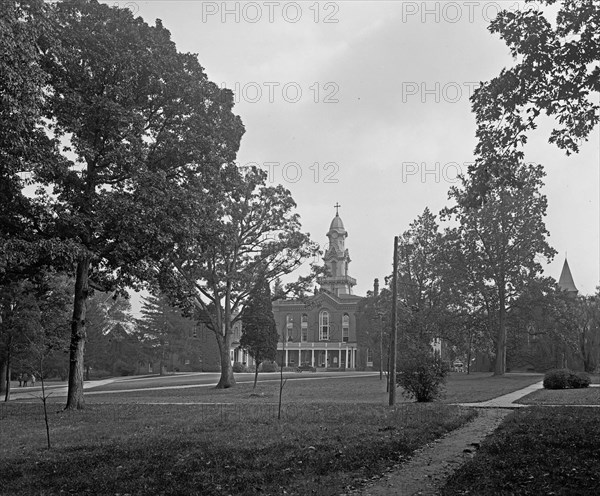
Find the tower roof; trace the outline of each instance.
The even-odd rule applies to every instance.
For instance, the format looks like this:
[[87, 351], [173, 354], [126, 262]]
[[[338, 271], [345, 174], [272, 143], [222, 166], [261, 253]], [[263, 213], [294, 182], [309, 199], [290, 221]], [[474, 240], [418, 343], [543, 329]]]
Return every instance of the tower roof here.
[[578, 292], [578, 291], [574, 283], [573, 278], [567, 261], [565, 257], [565, 260], [560, 277], [558, 283], [559, 288], [565, 291], [570, 292]]
[[345, 230], [343, 223], [341, 219], [337, 213], [336, 212], [336, 216], [333, 219], [330, 226], [330, 230], [336, 229], [339, 230]]

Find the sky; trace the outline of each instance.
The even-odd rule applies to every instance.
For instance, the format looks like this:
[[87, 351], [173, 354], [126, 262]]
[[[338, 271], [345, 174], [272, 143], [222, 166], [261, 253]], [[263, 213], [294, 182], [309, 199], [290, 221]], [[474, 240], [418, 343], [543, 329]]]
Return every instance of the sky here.
[[[321, 1], [209, 2], [189, 0], [110, 1], [106, 3], [127, 7], [151, 25], [157, 17], [170, 32], [180, 51], [196, 53], [210, 80], [235, 91], [235, 112], [242, 117], [246, 130], [238, 156], [239, 165], [257, 164], [269, 173], [269, 182], [285, 184], [295, 199], [305, 232], [325, 249], [336, 202], [348, 234], [346, 245], [350, 254], [349, 274], [358, 280], [354, 294], [363, 295], [372, 287], [374, 278], [382, 279], [391, 272], [394, 235], [400, 235], [427, 206], [435, 215], [448, 204], [447, 191], [474, 158], [475, 123], [468, 98], [479, 82], [491, 79], [513, 62], [505, 43], [486, 29], [502, 5], [513, 10], [527, 8], [523, 2]], [[570, 157], [547, 141], [553, 122], [541, 120], [539, 128], [530, 138], [524, 160], [543, 164], [547, 174], [544, 190], [549, 202], [546, 221], [550, 243], [559, 252], [550, 264], [544, 263], [545, 274], [558, 279], [566, 254], [579, 294], [593, 294], [600, 278], [600, 141], [598, 128], [577, 154]]]

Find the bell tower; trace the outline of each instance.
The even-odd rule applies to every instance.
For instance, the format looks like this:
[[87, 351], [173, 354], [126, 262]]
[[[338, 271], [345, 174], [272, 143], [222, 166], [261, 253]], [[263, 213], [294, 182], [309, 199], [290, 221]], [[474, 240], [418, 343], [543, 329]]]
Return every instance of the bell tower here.
[[328, 270], [328, 275], [318, 279], [321, 288], [337, 296], [352, 294], [352, 287], [356, 284], [356, 280], [348, 275], [348, 267], [350, 260], [348, 249], [345, 248], [345, 240], [348, 234], [339, 215], [339, 210], [340, 205], [336, 203], [336, 214], [331, 223], [327, 236], [329, 240], [329, 246], [324, 255], [324, 259], [325, 265]]

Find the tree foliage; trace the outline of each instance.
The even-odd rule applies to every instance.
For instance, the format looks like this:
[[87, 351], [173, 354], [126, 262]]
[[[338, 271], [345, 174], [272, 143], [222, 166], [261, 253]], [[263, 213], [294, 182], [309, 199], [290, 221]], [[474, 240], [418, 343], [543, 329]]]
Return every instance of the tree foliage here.
[[465, 201], [473, 182], [464, 178], [462, 188], [455, 187], [450, 190], [450, 197], [456, 201], [456, 207], [444, 213], [457, 222], [458, 227], [448, 229], [448, 236], [452, 241], [454, 254], [453, 269], [462, 282], [464, 296], [476, 295], [472, 302], [483, 306], [482, 310], [487, 318], [495, 339], [495, 374], [504, 374], [506, 367], [506, 325], [507, 313], [529, 283], [542, 272], [540, 257], [551, 260], [555, 252], [547, 243], [547, 231], [544, 223], [547, 201], [540, 191], [544, 174], [541, 166], [521, 165], [516, 168], [519, 186], [513, 186], [499, 180], [489, 192], [487, 200], [482, 206], [472, 207]]
[[276, 360], [277, 345], [279, 338], [273, 313], [270, 286], [265, 280], [261, 278], [257, 282], [249, 296], [247, 303], [242, 314], [242, 335], [240, 339], [240, 346], [248, 351], [249, 355], [255, 360], [255, 372], [254, 389], [257, 382], [259, 367], [266, 360]]
[[152, 295], [143, 298], [141, 313], [141, 318], [137, 320], [140, 337], [146, 356], [151, 360], [159, 361], [159, 375], [163, 374], [174, 355], [182, 357], [191, 356], [198, 347], [198, 343], [193, 334], [197, 330], [193, 320], [185, 317], [181, 314], [181, 310], [173, 307], [166, 296], [159, 294], [158, 296]]
[[[519, 178], [510, 164], [518, 163], [523, 157], [521, 146], [527, 142], [528, 133], [536, 128], [541, 114], [553, 117], [558, 124], [551, 132], [549, 140], [568, 154], [578, 152], [580, 144], [598, 124], [600, 107], [597, 102], [597, 96], [600, 91], [600, 40], [597, 35], [600, 28], [600, 6], [596, 0], [543, 0], [539, 1], [527, 0], [535, 8], [501, 11], [490, 25], [489, 30], [503, 38], [515, 60], [514, 67], [502, 70], [500, 74], [477, 89], [472, 98], [472, 106], [477, 122], [476, 163], [470, 170], [473, 180], [472, 201], [481, 203], [494, 180], [501, 179], [515, 185], [519, 184]], [[555, 20], [550, 20], [547, 13], [556, 2], [559, 6]]]
[[[107, 291], [135, 285], [150, 277], [144, 262], [160, 233], [146, 222], [146, 213], [161, 207], [149, 193], [149, 184], [161, 189], [163, 198], [177, 194], [179, 186], [202, 175], [204, 187], [212, 187], [211, 178], [226, 165], [233, 163], [244, 128], [232, 111], [232, 94], [209, 81], [195, 55], [178, 52], [160, 20], [152, 27], [126, 9], [101, 4], [95, 0], [67, 0], [51, 4], [15, 0], [2, 3], [0, 39], [5, 56], [0, 63], [4, 97], [0, 113], [3, 125], [2, 142], [2, 199], [11, 209], [0, 220], [0, 241], [5, 249], [0, 261], [0, 272], [25, 265], [21, 248], [28, 243], [41, 244], [49, 254], [51, 264], [76, 265], [67, 408], [83, 408], [83, 360], [86, 331], [85, 305], [91, 288]], [[28, 196], [22, 194], [24, 172], [35, 193]]]
[[[238, 173], [222, 178], [218, 203], [204, 201], [205, 193], [195, 187], [185, 201], [186, 213], [174, 228], [173, 238], [176, 242], [159, 263], [161, 289], [181, 306], [196, 309], [216, 336], [221, 358], [221, 377], [217, 387], [226, 388], [235, 385], [229, 353], [233, 338], [233, 324], [240, 320], [251, 292], [260, 278], [269, 283], [297, 268], [317, 251], [307, 234], [301, 232], [299, 215], [293, 211], [296, 206], [288, 190], [280, 186], [266, 186], [266, 173], [254, 167], [242, 174]], [[305, 287], [312, 278], [308, 275], [297, 288]]]

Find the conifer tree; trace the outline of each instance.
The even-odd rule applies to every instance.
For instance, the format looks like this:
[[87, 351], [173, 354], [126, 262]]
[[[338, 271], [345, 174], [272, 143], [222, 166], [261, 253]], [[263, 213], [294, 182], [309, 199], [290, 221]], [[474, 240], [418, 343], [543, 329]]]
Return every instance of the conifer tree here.
[[269, 285], [262, 277], [249, 296], [249, 300], [242, 314], [242, 335], [240, 341], [240, 347], [246, 349], [255, 362], [255, 370], [254, 389], [256, 387], [259, 369], [260, 365], [266, 360], [274, 360], [276, 356], [278, 337], [276, 325], [273, 314], [272, 307], [271, 293]]

